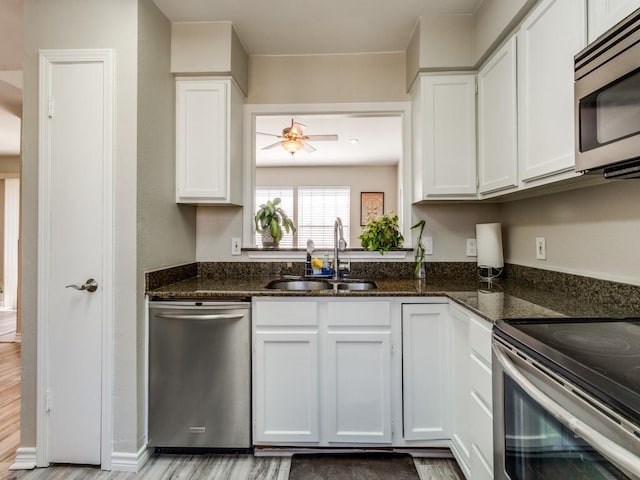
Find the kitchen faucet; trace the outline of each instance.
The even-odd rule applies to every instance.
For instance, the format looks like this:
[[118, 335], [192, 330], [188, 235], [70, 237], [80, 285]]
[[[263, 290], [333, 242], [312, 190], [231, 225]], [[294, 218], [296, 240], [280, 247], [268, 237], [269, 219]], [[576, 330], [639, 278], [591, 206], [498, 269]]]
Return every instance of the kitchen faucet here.
[[344, 238], [343, 226], [341, 218], [337, 217], [334, 224], [334, 272], [333, 279], [339, 279], [339, 269], [340, 265], [339, 260], [339, 251], [345, 251], [347, 244]]

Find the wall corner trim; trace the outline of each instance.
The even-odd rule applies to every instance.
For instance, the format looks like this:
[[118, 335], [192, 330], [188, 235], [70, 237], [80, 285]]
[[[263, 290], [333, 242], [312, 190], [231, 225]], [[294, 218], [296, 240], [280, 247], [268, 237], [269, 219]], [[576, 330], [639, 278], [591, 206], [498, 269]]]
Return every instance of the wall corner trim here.
[[149, 448], [145, 445], [136, 453], [113, 452], [111, 458], [111, 471], [138, 472], [147, 462], [153, 450]]
[[33, 470], [36, 466], [36, 447], [19, 447], [16, 452], [15, 462], [10, 466], [9, 470]]

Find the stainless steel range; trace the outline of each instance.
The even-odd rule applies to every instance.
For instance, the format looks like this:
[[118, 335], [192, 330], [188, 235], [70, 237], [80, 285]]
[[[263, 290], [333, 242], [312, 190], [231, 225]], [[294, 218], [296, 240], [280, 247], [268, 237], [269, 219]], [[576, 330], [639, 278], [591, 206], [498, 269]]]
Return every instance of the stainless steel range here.
[[493, 335], [494, 423], [495, 478], [515, 480], [544, 479], [640, 479], [640, 319], [525, 319], [496, 322]]

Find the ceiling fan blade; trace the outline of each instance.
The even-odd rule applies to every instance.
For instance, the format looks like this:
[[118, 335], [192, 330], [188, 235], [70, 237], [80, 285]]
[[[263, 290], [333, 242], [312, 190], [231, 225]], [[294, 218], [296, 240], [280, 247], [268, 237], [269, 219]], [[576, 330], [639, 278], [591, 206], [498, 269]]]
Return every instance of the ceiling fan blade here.
[[274, 148], [281, 145], [281, 142], [278, 142], [271, 144], [260, 149], [262, 150], [266, 150]]
[[318, 141], [338, 141], [338, 135], [309, 135], [304, 137], [305, 140]]
[[312, 153], [317, 150], [311, 145], [305, 142], [303, 142], [303, 148], [306, 152], [311, 153]]
[[260, 132], [256, 132], [257, 135], [262, 135], [275, 137], [280, 138], [280, 136], [276, 134]]

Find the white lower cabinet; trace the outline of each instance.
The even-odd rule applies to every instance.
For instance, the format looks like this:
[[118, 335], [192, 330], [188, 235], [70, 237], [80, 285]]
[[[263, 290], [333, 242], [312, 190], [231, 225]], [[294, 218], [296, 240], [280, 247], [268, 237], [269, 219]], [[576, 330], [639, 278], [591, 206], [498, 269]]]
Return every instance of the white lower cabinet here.
[[323, 299], [315, 301], [290, 298], [267, 298], [253, 301], [254, 341], [253, 383], [254, 441], [259, 445], [315, 446], [377, 444], [391, 445], [392, 441], [391, 373], [392, 367], [391, 300], [371, 300]]
[[442, 304], [402, 304], [402, 347], [403, 369], [403, 409], [404, 439], [409, 440], [425, 440], [448, 439], [450, 435], [449, 422], [450, 396], [447, 386], [450, 382], [447, 341], [450, 324], [448, 312], [448, 303]]
[[471, 379], [469, 369], [469, 318], [464, 311], [454, 307], [450, 307], [451, 349], [452, 357], [451, 361], [452, 419], [452, 432], [451, 436], [452, 450], [463, 472], [469, 477], [469, 469], [471, 449], [471, 426], [469, 422], [470, 392], [470, 385]]
[[253, 359], [254, 381], [254, 438], [255, 442], [274, 443], [298, 443], [319, 441], [319, 342], [318, 335], [317, 302], [311, 301], [293, 302], [281, 310], [278, 304], [270, 302], [257, 302], [254, 306], [254, 355]]

